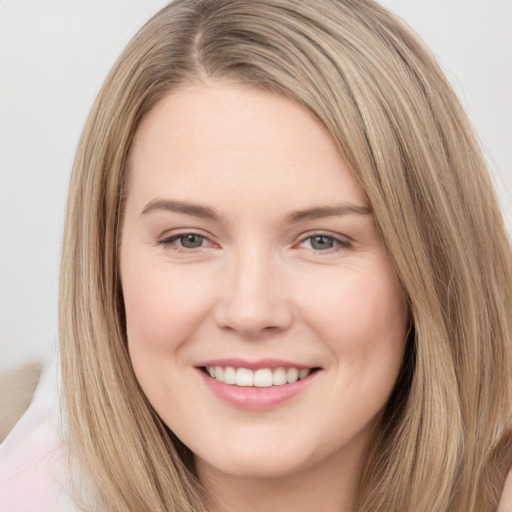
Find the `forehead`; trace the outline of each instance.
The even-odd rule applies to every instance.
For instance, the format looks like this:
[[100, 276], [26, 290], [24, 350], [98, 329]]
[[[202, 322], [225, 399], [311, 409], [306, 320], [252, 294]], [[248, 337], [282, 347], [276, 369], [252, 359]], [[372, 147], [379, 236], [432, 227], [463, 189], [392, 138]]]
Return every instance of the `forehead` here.
[[189, 85], [164, 97], [141, 122], [134, 139], [129, 158], [130, 193], [144, 196], [168, 193], [190, 195], [205, 194], [205, 198], [214, 199], [217, 191], [234, 195], [243, 190], [253, 195], [269, 194], [269, 183], [277, 200], [284, 191], [290, 194], [309, 195], [322, 191], [325, 200], [341, 200], [340, 194], [353, 201], [365, 203], [365, 196], [353, 175], [346, 165], [332, 137], [322, 124], [300, 105], [282, 96], [228, 82], [214, 82]]

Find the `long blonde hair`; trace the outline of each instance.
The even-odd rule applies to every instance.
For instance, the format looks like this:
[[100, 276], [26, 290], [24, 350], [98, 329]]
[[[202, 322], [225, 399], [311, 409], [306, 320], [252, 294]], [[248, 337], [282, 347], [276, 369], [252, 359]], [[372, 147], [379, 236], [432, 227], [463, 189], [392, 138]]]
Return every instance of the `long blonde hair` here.
[[510, 247], [481, 152], [458, 101], [430, 53], [401, 21], [371, 0], [176, 0], [153, 17], [129, 44], [110, 73], [92, 109], [78, 149], [70, 185], [61, 274], [60, 303], [60, 335], [64, 388], [71, 452], [96, 490], [98, 502], [108, 511], [207, 511], [206, 497], [194, 474], [193, 457], [152, 410], [133, 374], [127, 350], [122, 292], [118, 275], [118, 247], [128, 149], [141, 118], [168, 92], [193, 81], [226, 77], [289, 97], [307, 108], [326, 126], [366, 193], [378, 225], [409, 300], [411, 328], [401, 374], [386, 409], [381, 429], [370, 449], [360, 487], [357, 512], [489, 512], [496, 509], [504, 479], [511, 464], [512, 262]]

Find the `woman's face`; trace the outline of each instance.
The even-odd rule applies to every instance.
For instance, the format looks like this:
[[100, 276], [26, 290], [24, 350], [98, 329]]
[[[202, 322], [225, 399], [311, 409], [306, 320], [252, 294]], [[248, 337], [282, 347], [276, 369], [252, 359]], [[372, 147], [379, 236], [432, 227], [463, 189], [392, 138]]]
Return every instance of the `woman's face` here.
[[191, 85], [167, 96], [141, 121], [130, 153], [128, 195], [122, 228], [121, 273], [126, 313], [129, 351], [138, 382], [159, 416], [195, 454], [197, 467], [224, 474], [251, 477], [289, 475], [330, 461], [341, 466], [358, 462], [396, 380], [403, 355], [407, 314], [404, 296], [362, 190], [325, 129], [304, 108], [281, 96], [224, 82]]

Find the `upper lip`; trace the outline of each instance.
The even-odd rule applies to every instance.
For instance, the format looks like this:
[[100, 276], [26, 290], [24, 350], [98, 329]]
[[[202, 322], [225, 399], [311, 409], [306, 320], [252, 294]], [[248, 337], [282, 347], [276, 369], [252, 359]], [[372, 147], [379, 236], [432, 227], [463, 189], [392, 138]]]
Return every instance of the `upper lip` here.
[[238, 358], [220, 358], [222, 359], [206, 360], [201, 362], [196, 365], [196, 367], [227, 366], [238, 368], [246, 368], [252, 370], [257, 370], [263, 368], [277, 368], [282, 367], [304, 369], [314, 368], [316, 366], [302, 364], [287, 360], [268, 358], [260, 359], [251, 361]]

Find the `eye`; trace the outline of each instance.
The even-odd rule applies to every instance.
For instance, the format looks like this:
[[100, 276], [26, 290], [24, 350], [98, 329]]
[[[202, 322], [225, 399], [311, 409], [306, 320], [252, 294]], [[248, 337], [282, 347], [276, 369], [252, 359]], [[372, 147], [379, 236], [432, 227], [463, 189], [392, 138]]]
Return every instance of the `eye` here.
[[203, 243], [207, 240], [201, 236], [194, 233], [188, 233], [190, 234], [181, 235], [174, 240], [178, 241], [181, 246], [188, 249], [194, 249], [203, 246]]
[[312, 248], [316, 250], [325, 250], [330, 249], [335, 246], [335, 241], [333, 237], [329, 237], [324, 235], [318, 235], [309, 238], [309, 242]]
[[315, 251], [334, 252], [340, 250], [346, 249], [351, 247], [351, 243], [347, 240], [328, 234], [320, 233], [316, 233], [303, 238], [299, 244], [300, 247], [304, 247]]
[[206, 237], [197, 233], [189, 232], [173, 235], [158, 242], [165, 247], [169, 247], [173, 248], [178, 251], [183, 250], [192, 250], [199, 249], [203, 247], [211, 246], [212, 244]]

